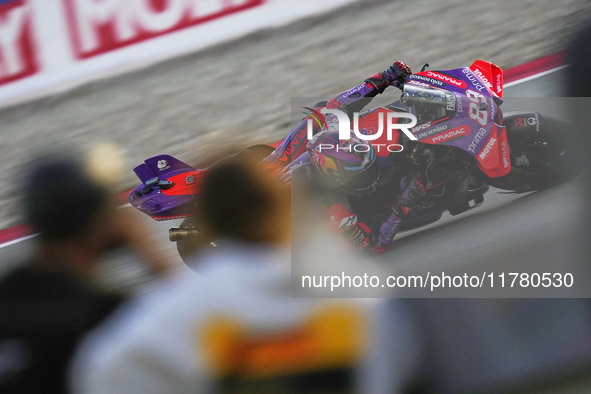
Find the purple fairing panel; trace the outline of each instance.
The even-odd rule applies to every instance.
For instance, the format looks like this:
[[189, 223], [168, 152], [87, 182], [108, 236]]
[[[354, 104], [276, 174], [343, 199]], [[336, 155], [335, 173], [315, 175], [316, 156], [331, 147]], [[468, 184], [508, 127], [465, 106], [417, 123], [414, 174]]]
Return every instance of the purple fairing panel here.
[[[422, 143], [457, 146], [475, 157], [483, 147], [492, 131], [495, 119], [498, 115], [499, 108], [493, 96], [482, 80], [468, 68], [465, 67], [451, 70], [433, 71], [426, 71], [411, 75], [407, 81], [407, 85], [430, 89], [441, 92], [445, 96], [445, 101], [442, 105], [444, 111], [435, 119], [419, 123], [410, 130]], [[496, 98], [499, 103], [503, 101]]]
[[193, 195], [167, 195], [163, 193], [158, 186], [151, 187], [149, 192], [144, 193], [145, 184], [141, 184], [132, 191], [129, 196], [130, 204], [142, 212], [150, 216], [172, 216], [183, 215], [190, 216], [199, 202], [200, 198], [199, 194]]
[[147, 186], [146, 182], [157, 177], [160, 181], [164, 181], [171, 177], [188, 172], [195, 171], [195, 168], [169, 155], [159, 155], [148, 159], [142, 164], [135, 168], [134, 171], [142, 183], [132, 190], [128, 198], [131, 205], [142, 212], [158, 220], [171, 219], [177, 217], [184, 217], [191, 216], [195, 208], [199, 203], [199, 195], [168, 195], [162, 192], [162, 188], [157, 183]]
[[143, 163], [138, 166], [134, 168], [134, 171], [140, 180], [141, 182], [145, 182], [156, 177], [156, 175], [150, 168], [147, 164]]
[[190, 171], [194, 171], [195, 168], [169, 155], [163, 154], [149, 158], [145, 160], [145, 164], [149, 167], [154, 174], [161, 179], [165, 179], [173, 175], [176, 175], [182, 172]]

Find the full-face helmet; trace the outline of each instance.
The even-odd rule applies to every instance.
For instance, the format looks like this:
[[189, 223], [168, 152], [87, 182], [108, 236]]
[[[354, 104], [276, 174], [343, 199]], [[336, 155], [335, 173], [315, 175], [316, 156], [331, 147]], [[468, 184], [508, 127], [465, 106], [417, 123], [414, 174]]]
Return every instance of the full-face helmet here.
[[377, 188], [379, 176], [379, 169], [376, 152], [371, 144], [356, 137], [346, 140], [339, 140], [339, 132], [325, 131], [315, 135], [313, 139], [308, 142], [307, 149], [312, 164], [327, 185], [338, 189], [346, 193], [359, 196], [367, 196], [372, 194]]

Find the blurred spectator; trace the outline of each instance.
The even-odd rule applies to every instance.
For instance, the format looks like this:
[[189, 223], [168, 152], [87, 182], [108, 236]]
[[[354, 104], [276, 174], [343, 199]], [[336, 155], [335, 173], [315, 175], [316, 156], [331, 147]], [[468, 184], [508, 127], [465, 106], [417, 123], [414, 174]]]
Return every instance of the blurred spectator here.
[[140, 393], [144, 394], [236, 392], [260, 393], [347, 392], [352, 386], [352, 367], [358, 359], [363, 343], [363, 313], [359, 305], [350, 301], [299, 299], [290, 297], [290, 189], [273, 183], [257, 166], [234, 159], [219, 162], [206, 177], [203, 188], [202, 220], [210, 235], [219, 242], [220, 247], [203, 252], [195, 258], [203, 277], [190, 270], [176, 283], [163, 284], [161, 288], [121, 310], [83, 344], [72, 370], [73, 387], [76, 393], [97, 394]]
[[[133, 222], [125, 212], [115, 211], [107, 191], [88, 176], [81, 161], [70, 159], [57, 159], [37, 164], [28, 178], [24, 198], [24, 206], [28, 220], [36, 234], [33, 258], [29, 264], [19, 266], [0, 281], [0, 393], [63, 393], [67, 391], [66, 369], [73, 351], [84, 334], [96, 326], [122, 302], [120, 296], [104, 294], [94, 285], [95, 273], [103, 253], [117, 246], [125, 245], [139, 248], [146, 241], [142, 232], [133, 228]], [[152, 268], [159, 273], [167, 268], [166, 263], [151, 256]]]

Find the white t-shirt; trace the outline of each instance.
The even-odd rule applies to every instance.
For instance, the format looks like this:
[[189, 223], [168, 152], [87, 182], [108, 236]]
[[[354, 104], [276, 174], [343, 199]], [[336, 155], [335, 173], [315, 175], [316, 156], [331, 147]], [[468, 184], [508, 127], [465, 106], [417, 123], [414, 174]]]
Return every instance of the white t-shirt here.
[[208, 253], [201, 260], [199, 265], [202, 276], [190, 271], [177, 282], [160, 285], [159, 289], [125, 306], [104, 325], [89, 336], [82, 345], [72, 367], [72, 385], [74, 392], [88, 394], [159, 393], [207, 393], [220, 388], [229, 381], [249, 384], [300, 376], [311, 372], [349, 370], [356, 364], [364, 347], [364, 308], [354, 300], [327, 300], [290, 298], [290, 255], [271, 249], [234, 243]]

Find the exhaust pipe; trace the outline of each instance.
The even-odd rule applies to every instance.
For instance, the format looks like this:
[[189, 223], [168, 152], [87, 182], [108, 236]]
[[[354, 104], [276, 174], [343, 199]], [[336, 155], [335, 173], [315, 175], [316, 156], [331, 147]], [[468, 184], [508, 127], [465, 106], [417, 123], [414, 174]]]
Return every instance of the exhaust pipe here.
[[190, 225], [182, 225], [178, 227], [173, 227], [169, 229], [169, 238], [171, 242], [175, 242], [185, 240], [196, 239], [200, 237], [202, 233], [194, 226]]

